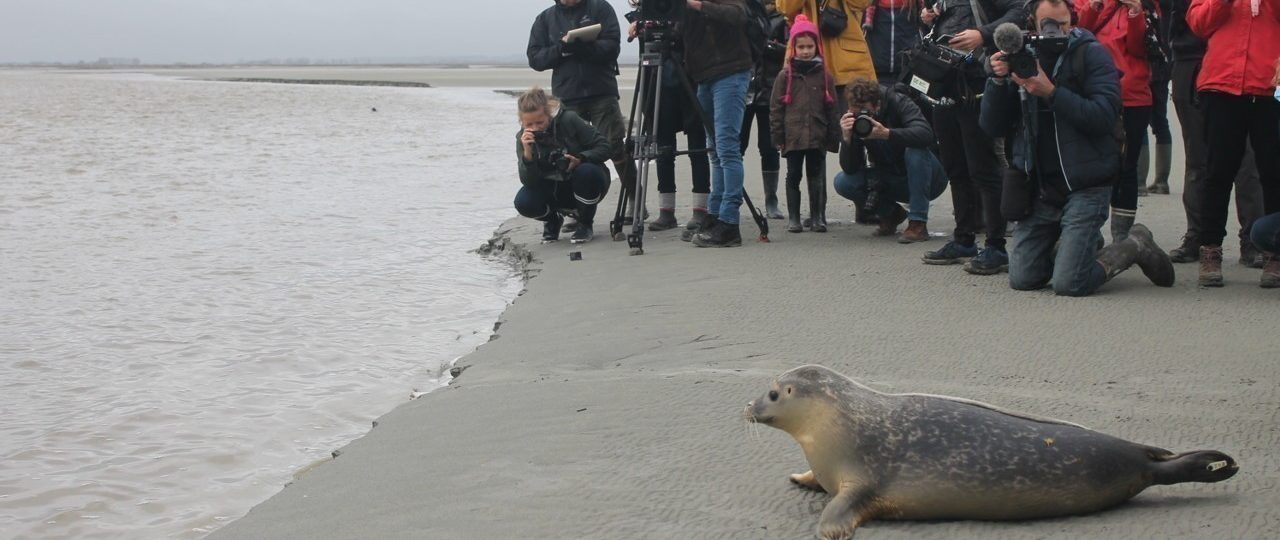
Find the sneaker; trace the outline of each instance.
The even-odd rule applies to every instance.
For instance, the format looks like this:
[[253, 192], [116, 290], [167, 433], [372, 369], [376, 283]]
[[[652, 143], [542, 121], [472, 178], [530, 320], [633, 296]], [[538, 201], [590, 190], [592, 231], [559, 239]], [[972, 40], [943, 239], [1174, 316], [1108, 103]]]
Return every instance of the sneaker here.
[[992, 275], [1008, 271], [1008, 265], [1009, 263], [1007, 251], [1004, 249], [992, 247], [987, 247], [982, 250], [964, 266], [964, 270], [969, 273], [977, 275]]
[[936, 265], [948, 265], [962, 263], [962, 259], [975, 257], [978, 253], [976, 244], [971, 244], [967, 246], [958, 243], [954, 240], [947, 242], [943, 247], [935, 251], [928, 252], [923, 256], [922, 260], [925, 264]]
[[926, 221], [921, 221], [911, 220], [906, 228], [898, 238], [898, 243], [906, 244], [926, 241], [930, 239]]
[[564, 219], [559, 213], [553, 213], [544, 223], [542, 238], [542, 243], [546, 244], [558, 241]]
[[692, 242], [695, 246], [702, 247], [738, 247], [742, 245], [742, 241], [738, 224], [730, 224], [718, 221], [709, 231], [705, 231], [694, 236]]
[[1263, 259], [1263, 269], [1260, 282], [1260, 288], [1280, 288], [1280, 254], [1263, 253], [1261, 258]]
[[1200, 252], [1200, 245], [1196, 239], [1190, 235], [1184, 235], [1181, 245], [1169, 251], [1170, 260], [1175, 263], [1184, 263], [1195, 262], [1199, 260]]
[[577, 227], [570, 239], [570, 242], [574, 244], [580, 244], [588, 242], [592, 240], [594, 235], [593, 236], [592, 224], [583, 223], [579, 222]]
[[576, 218], [570, 216], [567, 220], [563, 220], [564, 222], [560, 232], [574, 232], [578, 225]]
[[1222, 270], [1222, 246], [1214, 246], [1204, 245], [1200, 247], [1200, 263], [1198, 283], [1202, 287], [1222, 287], [1224, 284]]

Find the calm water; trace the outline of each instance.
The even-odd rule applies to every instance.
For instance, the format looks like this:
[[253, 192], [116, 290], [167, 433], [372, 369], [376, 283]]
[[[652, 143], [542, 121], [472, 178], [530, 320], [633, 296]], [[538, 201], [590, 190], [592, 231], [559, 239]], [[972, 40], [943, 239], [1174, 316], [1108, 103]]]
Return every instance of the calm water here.
[[79, 538], [200, 538], [275, 493], [299, 470], [367, 431], [373, 418], [408, 400], [411, 391], [438, 387], [449, 362], [487, 340], [492, 322], [521, 286], [509, 267], [469, 254], [512, 212], [514, 101], [483, 89], [409, 89], [194, 82], [135, 75], [0, 72], [0, 418], [0, 537]]

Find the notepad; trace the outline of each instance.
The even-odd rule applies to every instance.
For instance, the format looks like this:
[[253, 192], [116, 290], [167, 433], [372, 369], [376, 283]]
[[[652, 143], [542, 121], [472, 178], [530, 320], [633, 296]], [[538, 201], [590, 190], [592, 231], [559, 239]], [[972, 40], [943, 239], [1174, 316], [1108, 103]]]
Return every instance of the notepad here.
[[566, 42], [594, 42], [602, 30], [602, 24], [595, 24], [568, 31]]

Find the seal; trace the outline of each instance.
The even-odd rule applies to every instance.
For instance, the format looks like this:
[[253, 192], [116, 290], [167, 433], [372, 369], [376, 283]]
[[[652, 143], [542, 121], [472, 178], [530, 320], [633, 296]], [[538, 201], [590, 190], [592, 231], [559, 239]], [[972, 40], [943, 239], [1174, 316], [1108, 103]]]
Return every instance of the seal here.
[[1218, 451], [1173, 452], [1120, 439], [1068, 422], [1009, 411], [988, 404], [960, 398], [923, 394], [889, 394], [875, 391], [823, 366], [805, 365], [781, 374], [764, 396], [748, 403], [744, 413], [747, 420], [780, 429], [795, 437], [812, 470], [790, 476], [791, 482], [834, 495], [822, 513], [816, 532], [821, 539], [849, 539], [860, 525], [874, 519], [907, 520], [955, 519], [1020, 520], [1089, 513], [1118, 505], [1153, 485], [1225, 481], [1238, 471], [1236, 460]]

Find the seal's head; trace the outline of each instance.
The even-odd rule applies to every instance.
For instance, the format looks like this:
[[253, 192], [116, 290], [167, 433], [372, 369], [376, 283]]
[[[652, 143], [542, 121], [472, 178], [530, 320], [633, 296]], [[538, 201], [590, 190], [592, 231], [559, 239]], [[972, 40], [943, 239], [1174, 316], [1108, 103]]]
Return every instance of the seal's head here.
[[843, 380], [848, 381], [845, 377], [823, 366], [805, 365], [781, 374], [764, 395], [748, 403], [743, 415], [749, 422], [760, 423], [786, 431], [794, 435], [803, 430], [805, 425], [816, 418], [815, 411], [830, 408], [820, 405], [815, 407], [815, 401], [829, 402], [833, 393], [833, 387]]

